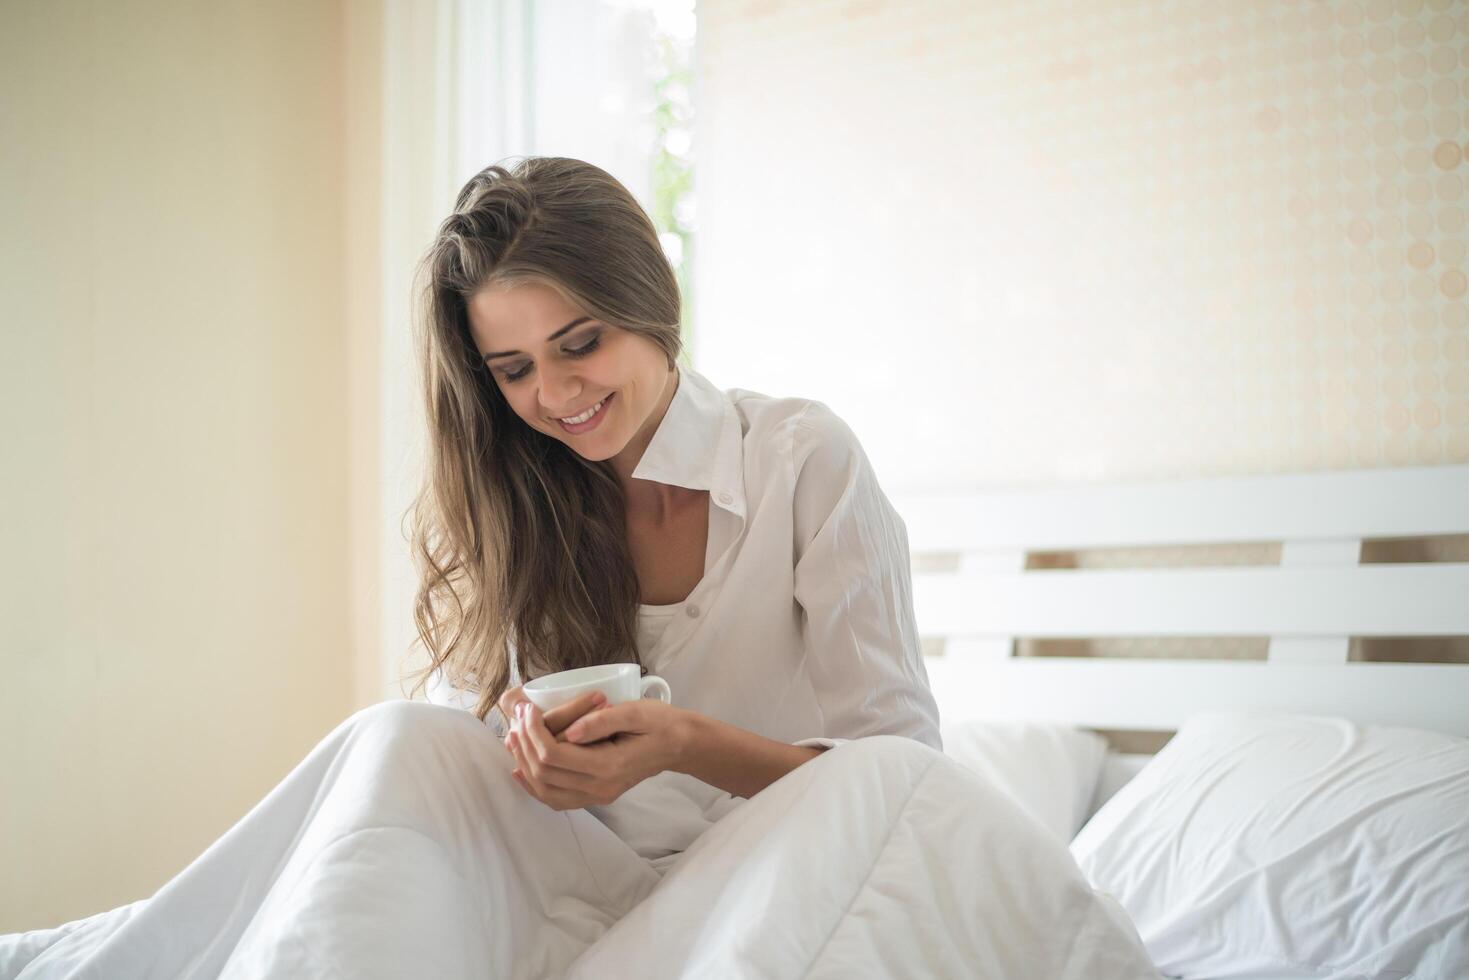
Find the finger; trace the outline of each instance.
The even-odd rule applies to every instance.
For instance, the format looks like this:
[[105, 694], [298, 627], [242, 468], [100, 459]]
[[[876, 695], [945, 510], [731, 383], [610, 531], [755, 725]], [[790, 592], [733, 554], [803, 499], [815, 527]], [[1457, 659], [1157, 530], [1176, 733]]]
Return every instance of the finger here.
[[586, 773], [541, 763], [538, 770], [539, 786], [551, 790], [558, 790], [577, 793], [583, 796], [598, 796], [605, 789], [602, 777]]
[[544, 726], [543, 716], [535, 705], [527, 705], [523, 710], [520, 722], [520, 729], [526, 742], [525, 751], [536, 768], [536, 774], [543, 785], [551, 785], [599, 794], [604, 790], [607, 773], [606, 758], [599, 758], [595, 750], [571, 745], [555, 739]]
[[512, 770], [512, 776], [527, 794], [535, 798], [540, 799], [539, 795], [536, 790], [532, 787], [521, 769], [517, 769]]
[[[518, 766], [539, 790], [558, 789], [584, 790], [596, 788], [596, 779], [583, 772], [569, 769], [556, 765], [556, 758], [544, 758], [541, 746], [555, 744], [542, 725], [540, 734], [533, 734], [532, 727], [525, 717], [531, 706], [527, 706], [514, 723], [514, 747]], [[568, 747], [561, 744], [559, 752], [564, 753]]]
[[515, 749], [517, 756], [517, 767], [511, 771], [530, 792], [543, 802], [561, 809], [573, 806], [586, 806], [602, 790], [591, 778], [579, 773], [566, 772], [553, 767], [535, 763], [533, 754], [527, 753], [517, 738]]
[[518, 687], [507, 689], [496, 703], [504, 718], [508, 721], [515, 717], [515, 705], [519, 702], [527, 700], [523, 693], [523, 687]]
[[541, 765], [538, 758], [531, 749], [523, 721], [518, 718], [512, 722], [512, 729], [507, 738], [507, 745], [512, 751], [516, 766], [535, 784], [540, 785], [540, 771]]
[[518, 730], [514, 730], [507, 736], [506, 745], [512, 756], [513, 765], [524, 773], [529, 767], [528, 761], [526, 760], [524, 750]]
[[561, 766], [566, 760], [562, 758], [568, 747], [563, 743], [559, 743], [544, 723], [544, 716], [538, 707], [529, 703], [521, 707], [521, 730], [525, 733], [528, 752], [534, 754], [542, 765]]
[[590, 801], [583, 799], [580, 794], [571, 793], [557, 790], [544, 790], [538, 791], [528, 783], [523, 774], [517, 770], [512, 772], [513, 776], [526, 792], [553, 809], [560, 811], [590, 805]]
[[547, 794], [557, 791], [555, 787], [548, 785], [545, 779], [546, 770], [527, 747], [523, 726], [518, 725], [518, 729], [514, 734], [518, 736], [514, 741], [513, 750], [516, 757], [516, 770], [533, 794], [549, 804]]
[[625, 702], [598, 709], [587, 714], [565, 730], [566, 741], [581, 744], [595, 742], [623, 731], [636, 731], [641, 720], [642, 708], [638, 702]]
[[512, 726], [520, 735], [520, 745], [528, 757], [533, 756], [539, 761], [539, 757], [535, 752], [528, 726], [526, 714], [530, 702], [522, 702], [515, 705], [515, 715], [512, 722]]
[[557, 735], [573, 722], [588, 712], [606, 703], [606, 696], [600, 691], [587, 692], [564, 704], [543, 712], [544, 724], [553, 735]]

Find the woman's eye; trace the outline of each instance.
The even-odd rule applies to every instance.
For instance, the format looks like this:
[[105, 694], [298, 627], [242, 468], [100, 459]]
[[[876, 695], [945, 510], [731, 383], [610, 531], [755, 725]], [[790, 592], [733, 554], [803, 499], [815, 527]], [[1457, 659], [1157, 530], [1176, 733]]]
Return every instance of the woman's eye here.
[[592, 338], [588, 343], [579, 348], [568, 348], [566, 353], [577, 357], [584, 356], [596, 350], [600, 342], [600, 334]]
[[[573, 357], [584, 357], [595, 351], [600, 346], [600, 335], [596, 335], [580, 348], [567, 348], [565, 353]], [[519, 380], [529, 373], [531, 365], [527, 365], [517, 372], [506, 372], [503, 376], [505, 380], [511, 382]]]

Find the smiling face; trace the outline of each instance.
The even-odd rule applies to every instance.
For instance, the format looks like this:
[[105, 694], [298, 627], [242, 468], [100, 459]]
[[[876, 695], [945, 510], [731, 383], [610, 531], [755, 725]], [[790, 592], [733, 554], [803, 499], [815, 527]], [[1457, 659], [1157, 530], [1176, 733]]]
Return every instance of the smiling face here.
[[515, 413], [531, 427], [566, 444], [589, 460], [612, 459], [618, 472], [628, 478], [657, 427], [673, 395], [677, 377], [662, 348], [644, 336], [592, 318], [548, 286], [532, 282], [511, 287], [493, 286], [478, 290], [466, 304], [472, 337], [495, 383]]

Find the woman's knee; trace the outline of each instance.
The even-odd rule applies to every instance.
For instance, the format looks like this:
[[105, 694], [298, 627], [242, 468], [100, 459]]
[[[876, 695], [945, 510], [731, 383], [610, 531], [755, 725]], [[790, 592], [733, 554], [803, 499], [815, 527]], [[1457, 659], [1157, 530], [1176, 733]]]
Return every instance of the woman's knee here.
[[501, 801], [518, 802], [525, 794], [512, 777], [510, 756], [491, 729], [470, 712], [449, 706], [398, 699], [371, 705], [353, 714], [346, 723], [340, 761], [334, 767], [333, 784], [346, 787], [341, 796], [346, 821], [355, 827], [380, 826], [408, 827], [427, 835], [457, 854], [466, 854], [475, 847], [488, 847], [504, 833], [514, 818]]
[[358, 710], [348, 721], [358, 733], [370, 733], [374, 741], [384, 741], [394, 745], [469, 739], [488, 742], [495, 739], [494, 733], [472, 713], [462, 709], [421, 701], [392, 698]]
[[398, 699], [381, 702], [358, 711], [350, 720], [355, 752], [383, 774], [407, 773], [414, 781], [423, 779], [522, 792], [509, 774], [514, 765], [509, 753], [494, 732], [471, 712], [462, 709], [425, 702]]

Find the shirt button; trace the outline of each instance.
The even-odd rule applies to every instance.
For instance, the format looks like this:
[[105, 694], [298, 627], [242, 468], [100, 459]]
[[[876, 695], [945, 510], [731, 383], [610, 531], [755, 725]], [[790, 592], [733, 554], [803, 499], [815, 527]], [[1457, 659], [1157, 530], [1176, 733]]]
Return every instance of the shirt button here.
[[691, 605], [687, 607], [687, 614], [691, 617], [697, 617], [700, 612], [698, 605]]
[[728, 504], [732, 502], [732, 494], [722, 491], [717, 494], [717, 498], [721, 503]]

